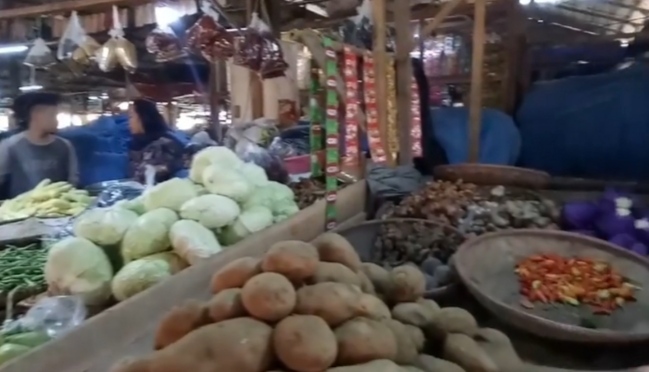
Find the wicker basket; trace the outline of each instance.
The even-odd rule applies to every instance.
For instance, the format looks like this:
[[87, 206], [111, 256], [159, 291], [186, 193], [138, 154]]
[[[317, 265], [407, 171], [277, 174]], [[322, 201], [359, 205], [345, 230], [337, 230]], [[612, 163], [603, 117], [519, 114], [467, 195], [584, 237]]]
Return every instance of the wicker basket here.
[[[395, 219], [376, 220], [368, 221], [345, 229], [341, 229], [338, 233], [347, 239], [352, 245], [358, 253], [363, 262], [376, 262], [375, 242], [384, 224], [406, 224], [421, 223], [436, 227], [440, 226], [452, 234], [462, 235], [458, 230], [451, 226], [438, 222], [429, 220], [408, 218], [393, 218]], [[450, 284], [426, 292], [424, 297], [432, 299], [437, 299], [445, 297], [455, 292], [459, 286], [459, 282], [455, 281]]]
[[[642, 289], [636, 293], [636, 301], [608, 316], [593, 315], [592, 310], [586, 306], [553, 305], [537, 306], [533, 309], [523, 308], [520, 303], [519, 284], [514, 269], [517, 262], [531, 255], [541, 253], [553, 253], [568, 257], [586, 257], [608, 262], [631, 281], [642, 286], [649, 282], [649, 260], [602, 240], [562, 231], [523, 229], [491, 233], [469, 240], [462, 244], [455, 256], [455, 266], [460, 278], [472, 295], [497, 318], [523, 330], [545, 338], [566, 341], [609, 344], [622, 344], [649, 340], [649, 291]], [[585, 319], [598, 325], [597, 329], [581, 327]]]
[[545, 188], [549, 184], [551, 177], [548, 173], [531, 169], [508, 166], [504, 166], [483, 164], [467, 164], [442, 165], [435, 167], [433, 171], [435, 178], [445, 180], [454, 181], [461, 180], [479, 185], [495, 185], [514, 186], [537, 189]]

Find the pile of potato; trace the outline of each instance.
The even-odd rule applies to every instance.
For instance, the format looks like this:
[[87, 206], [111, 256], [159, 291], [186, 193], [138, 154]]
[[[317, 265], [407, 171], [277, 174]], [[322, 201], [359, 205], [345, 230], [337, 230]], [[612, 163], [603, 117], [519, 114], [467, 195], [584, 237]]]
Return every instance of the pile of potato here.
[[[211, 282], [212, 298], [207, 303], [189, 302], [172, 309], [159, 324], [154, 341], [156, 351], [144, 357], [122, 361], [113, 368], [112, 372], [255, 372], [278, 371], [311, 372], [418, 372], [503, 372], [483, 345], [510, 340], [496, 330], [479, 329], [475, 319], [465, 310], [458, 308], [440, 308], [434, 301], [421, 298], [425, 289], [425, 278], [416, 266], [404, 265], [388, 271], [374, 264], [362, 263], [351, 245], [339, 234], [326, 233], [310, 244], [298, 241], [286, 241], [274, 244], [262, 258], [245, 257], [231, 262], [216, 273]], [[425, 349], [441, 349], [443, 359], [422, 353]]]

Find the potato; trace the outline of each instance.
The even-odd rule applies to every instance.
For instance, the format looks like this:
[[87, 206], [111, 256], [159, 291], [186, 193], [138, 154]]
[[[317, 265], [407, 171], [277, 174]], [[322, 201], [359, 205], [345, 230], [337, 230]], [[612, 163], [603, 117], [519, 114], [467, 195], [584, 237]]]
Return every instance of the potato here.
[[385, 359], [394, 360], [398, 353], [397, 341], [393, 333], [389, 327], [381, 322], [366, 318], [358, 317], [348, 321], [337, 327], [334, 331], [338, 344], [338, 353], [336, 363], [340, 365], [350, 365], [363, 363], [378, 359]]
[[364, 293], [360, 295], [360, 312], [356, 315], [365, 316], [377, 320], [388, 319], [392, 318], [391, 312], [385, 303], [375, 296], [368, 294]]
[[249, 314], [256, 318], [271, 322], [277, 321], [289, 315], [295, 307], [296, 303], [296, 292], [291, 282], [285, 277], [277, 273], [268, 272], [259, 274], [249, 280], [242, 289], [241, 297], [243, 305]]
[[389, 289], [390, 280], [390, 276], [389, 271], [373, 263], [361, 263], [361, 270], [369, 279], [372, 283], [376, 292], [379, 293], [386, 294]]
[[338, 234], [329, 232], [321, 235], [311, 243], [317, 248], [321, 261], [330, 262], [334, 262], [342, 264], [346, 266], [355, 272], [361, 267], [361, 261], [357, 253], [354, 248], [345, 238]]
[[458, 333], [447, 334], [443, 348], [443, 358], [457, 364], [463, 368], [468, 372], [499, 372], [497, 365], [477, 343], [470, 337], [464, 334]]
[[361, 289], [361, 280], [357, 274], [343, 264], [332, 262], [318, 262], [315, 273], [309, 282], [316, 283], [331, 282], [344, 283], [357, 286]]
[[243, 305], [241, 297], [241, 289], [237, 288], [230, 288], [221, 291], [212, 297], [212, 299], [208, 302], [207, 307], [208, 314], [212, 321], [217, 322], [228, 319], [230, 319], [247, 315], [245, 308]]
[[437, 338], [447, 333], [460, 333], [472, 336], [477, 332], [478, 328], [477, 322], [473, 316], [467, 311], [461, 308], [453, 307], [447, 307], [440, 310], [434, 318], [431, 324], [428, 325], [425, 329], [427, 336]]
[[418, 357], [414, 365], [425, 372], [466, 372], [463, 368], [454, 363], [425, 354], [418, 355]]
[[419, 327], [423, 327], [429, 324], [433, 321], [433, 316], [423, 305], [413, 302], [403, 302], [405, 303], [400, 303], [394, 306], [392, 310], [392, 317], [397, 320], [405, 324], [408, 324]]
[[392, 319], [388, 319], [382, 322], [390, 328], [397, 342], [397, 354], [394, 360], [397, 364], [404, 365], [409, 365], [414, 363], [419, 353], [415, 344], [415, 343], [410, 334], [403, 324], [396, 320]]
[[336, 359], [338, 348], [336, 337], [333, 332], [322, 318], [311, 315], [292, 315], [280, 321], [275, 327], [273, 334], [273, 345], [275, 353], [284, 366], [295, 372], [318, 372], [323, 371], [332, 366]]
[[422, 330], [418, 327], [412, 326], [413, 325], [404, 324], [404, 326], [406, 330], [409, 334], [415, 345], [416, 349], [420, 352], [423, 350], [426, 340], [425, 336]]
[[496, 329], [484, 328], [478, 331], [474, 338], [478, 343], [478, 344], [496, 364], [500, 370], [506, 372], [523, 370], [525, 366], [513, 346], [508, 336]]
[[154, 348], [157, 350], [163, 349], [179, 340], [189, 333], [211, 322], [207, 313], [207, 309], [202, 303], [195, 301], [190, 301], [178, 306], [172, 308], [163, 318], [158, 325], [157, 329], [154, 336]]
[[281, 274], [285, 276], [296, 283], [300, 283], [307, 278], [313, 276], [316, 270], [319, 260], [318, 252], [315, 247], [308, 243], [300, 241], [284, 241], [273, 244], [263, 258], [261, 265], [262, 270], [266, 272], [273, 272]]
[[205, 326], [196, 330], [184, 338], [164, 349], [153, 353], [145, 357], [119, 364], [112, 372], [178, 372], [182, 371], [201, 372], [224, 371], [249, 372], [266, 372], [272, 363], [272, 328], [264, 323], [251, 318], [236, 318]]
[[300, 288], [297, 292], [297, 302], [294, 312], [297, 314], [312, 315], [316, 315], [322, 318], [331, 326], [336, 326], [348, 320], [357, 315], [360, 311], [360, 297], [359, 293], [354, 287], [347, 284], [339, 283], [326, 282]]
[[332, 368], [327, 370], [326, 372], [402, 372], [401, 368], [391, 360], [387, 360], [375, 360], [367, 363], [350, 366]]
[[375, 295], [376, 293], [375, 287], [371, 281], [367, 276], [362, 270], [358, 270], [357, 274], [359, 278], [361, 290], [365, 293]]
[[242, 288], [245, 283], [251, 278], [261, 272], [260, 259], [251, 257], [243, 257], [232, 261], [216, 272], [212, 278], [210, 287], [213, 294], [215, 294], [222, 290], [230, 288]]
[[415, 302], [425, 293], [425, 278], [422, 272], [417, 267], [410, 265], [403, 265], [393, 269], [390, 273], [390, 280], [388, 298], [392, 301], [397, 303], [402, 302]]

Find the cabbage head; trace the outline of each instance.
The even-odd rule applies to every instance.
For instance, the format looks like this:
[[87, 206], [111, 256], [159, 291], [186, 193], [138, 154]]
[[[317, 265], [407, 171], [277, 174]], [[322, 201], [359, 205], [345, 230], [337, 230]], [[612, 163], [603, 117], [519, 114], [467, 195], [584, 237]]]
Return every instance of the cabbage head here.
[[145, 191], [143, 195], [144, 199], [144, 205], [147, 212], [160, 208], [168, 208], [174, 211], [179, 211], [183, 203], [197, 196], [197, 191], [193, 183], [187, 179], [173, 178], [164, 182], [160, 183]]
[[246, 162], [248, 163], [243, 164], [239, 169], [241, 173], [247, 181], [251, 184], [256, 187], [262, 187], [266, 185], [269, 181], [265, 170], [261, 167], [256, 164], [251, 162]]
[[123, 301], [145, 290], [170, 277], [178, 271], [178, 262], [183, 262], [174, 253], [162, 253], [145, 257], [128, 263], [116, 274], [112, 281], [111, 286], [113, 296], [119, 301]]
[[184, 219], [192, 220], [196, 221], [208, 229], [214, 229], [223, 227], [231, 223], [237, 218], [241, 211], [239, 205], [233, 200], [227, 197], [220, 195], [209, 194], [194, 198], [184, 203], [180, 211], [180, 216]]
[[212, 146], [204, 149], [195, 154], [192, 160], [189, 173], [189, 178], [196, 183], [203, 183], [203, 173], [206, 168], [211, 165], [216, 165], [225, 168], [237, 168], [243, 164], [243, 162], [233, 151], [226, 147], [222, 146]]
[[273, 214], [269, 209], [262, 206], [251, 206], [253, 207], [246, 208], [232, 224], [223, 229], [219, 236], [224, 245], [230, 245], [234, 244], [248, 236], [254, 233], [262, 230], [272, 225], [274, 222]]
[[254, 191], [254, 185], [252, 184], [237, 170], [222, 167], [215, 165], [211, 165], [204, 170], [203, 177], [203, 183], [205, 187], [210, 193], [226, 196], [238, 202], [242, 202], [248, 199]]
[[125, 234], [121, 244], [121, 253], [125, 263], [134, 260], [156, 253], [165, 251], [170, 249], [169, 231], [171, 226], [179, 219], [176, 213], [169, 209], [165, 208], [160, 208], [144, 214], [137, 219], [128, 229]]
[[110, 286], [113, 275], [113, 271], [110, 261], [102, 249], [89, 240], [81, 237], [68, 237], [51, 246], [44, 268], [44, 275], [50, 291], [55, 294], [80, 296], [86, 305], [102, 305], [108, 301], [112, 292]]
[[131, 200], [122, 200], [117, 202], [114, 206], [124, 209], [130, 210], [139, 215], [141, 215], [145, 213], [143, 202], [143, 198], [141, 195]]
[[193, 265], [211, 256], [220, 252], [222, 248], [213, 232], [202, 225], [195, 221], [182, 219], [172, 225], [169, 234], [173, 251], [190, 264]]
[[138, 217], [136, 213], [129, 210], [117, 207], [109, 207], [107, 208], [97, 208], [89, 210], [77, 218], [73, 227], [74, 234], [79, 237], [87, 239], [96, 244], [103, 246], [108, 246], [116, 244], [120, 242], [128, 228], [136, 221]]
[[244, 204], [244, 209], [256, 206], [261, 206], [270, 209], [274, 216], [289, 216], [298, 212], [299, 210], [294, 200], [294, 192], [287, 186], [270, 180], [264, 187], [258, 187], [248, 200]]

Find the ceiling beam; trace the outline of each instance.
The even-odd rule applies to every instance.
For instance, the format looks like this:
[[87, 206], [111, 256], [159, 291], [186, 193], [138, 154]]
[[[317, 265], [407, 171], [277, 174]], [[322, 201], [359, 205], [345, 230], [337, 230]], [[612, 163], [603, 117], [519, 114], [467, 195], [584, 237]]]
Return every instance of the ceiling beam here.
[[605, 19], [614, 22], [621, 24], [642, 24], [641, 22], [639, 23], [631, 21], [627, 19], [621, 18], [616, 17], [599, 12], [595, 12], [590, 10], [573, 7], [566, 5], [560, 4], [555, 5], [557, 8], [566, 10], [566, 11], [578, 13], [597, 18]]
[[131, 6], [145, 4], [154, 0], [67, 0], [61, 1], [47, 3], [40, 5], [23, 7], [8, 9], [4, 9], [0, 11], [0, 20], [4, 19], [23, 18], [30, 18], [45, 15], [49, 15], [67, 13], [75, 10], [80, 11], [101, 10], [105, 10], [114, 5], [126, 5]]

